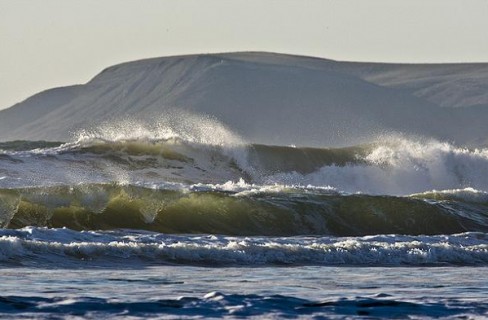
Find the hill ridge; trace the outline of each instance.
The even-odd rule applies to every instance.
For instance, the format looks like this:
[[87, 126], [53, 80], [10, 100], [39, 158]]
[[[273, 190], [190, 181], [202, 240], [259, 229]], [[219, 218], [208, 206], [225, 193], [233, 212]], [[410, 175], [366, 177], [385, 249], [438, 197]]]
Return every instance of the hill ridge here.
[[[164, 114], [173, 109], [213, 117], [251, 142], [275, 144], [293, 144], [315, 146], [335, 146], [366, 142], [374, 136], [387, 132], [396, 132], [426, 136], [467, 144], [486, 143], [480, 135], [485, 133], [484, 124], [488, 116], [488, 80], [488, 65], [461, 64], [457, 65], [414, 65], [343, 62], [320, 58], [263, 52], [237, 52], [233, 53], [200, 54], [143, 59], [107, 67], [85, 84], [51, 89], [35, 95], [8, 109], [0, 111], [0, 140], [26, 139], [69, 140], [72, 132], [122, 117], [134, 117], [142, 121], [155, 119], [155, 115]], [[461, 111], [451, 111], [451, 107], [466, 107]], [[470, 124], [470, 128], [461, 128], [458, 123]]]

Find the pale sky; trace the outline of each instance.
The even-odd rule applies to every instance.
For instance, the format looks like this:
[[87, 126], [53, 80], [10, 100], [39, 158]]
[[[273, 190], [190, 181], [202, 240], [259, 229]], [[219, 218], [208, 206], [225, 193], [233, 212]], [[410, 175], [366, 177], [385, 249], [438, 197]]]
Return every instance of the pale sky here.
[[40, 91], [54, 87], [85, 83], [104, 68], [117, 63], [151, 57], [196, 53], [239, 51], [267, 51], [315, 56], [339, 60], [389, 62], [488, 62], [488, 0], [322, 0], [272, 0], [181, 0], [167, 1], [145, 0], [31, 0], [0, 0], [0, 109], [8, 107]]

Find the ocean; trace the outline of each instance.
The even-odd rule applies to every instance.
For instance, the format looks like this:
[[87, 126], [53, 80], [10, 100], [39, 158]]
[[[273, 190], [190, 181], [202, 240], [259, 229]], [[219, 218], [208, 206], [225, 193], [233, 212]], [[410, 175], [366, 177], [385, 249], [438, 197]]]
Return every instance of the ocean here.
[[15, 141], [0, 143], [0, 272], [1, 277], [0, 318], [10, 319], [151, 318], [302, 318], [353, 319], [408, 318], [476, 319], [488, 316], [488, 149], [463, 147], [427, 138], [383, 135], [369, 143], [347, 147], [319, 148], [249, 144], [222, 127], [176, 130], [123, 125], [124, 130], [118, 127], [79, 132], [71, 142]]

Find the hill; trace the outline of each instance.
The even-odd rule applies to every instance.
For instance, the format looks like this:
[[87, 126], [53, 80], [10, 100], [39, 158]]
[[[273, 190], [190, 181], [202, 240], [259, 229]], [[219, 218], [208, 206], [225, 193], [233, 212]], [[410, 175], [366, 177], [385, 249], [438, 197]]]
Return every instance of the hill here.
[[380, 134], [395, 132], [433, 137], [461, 144], [477, 145], [484, 144], [488, 135], [488, 64], [449, 64], [427, 65], [362, 63], [342, 62], [316, 58], [257, 52], [210, 54], [156, 58], [125, 63], [107, 68], [86, 84], [48, 90], [35, 95], [7, 109], [0, 111], [0, 140], [48, 140], [67, 141], [77, 130], [95, 126], [101, 123], [127, 117], [150, 121], [173, 110], [182, 110], [191, 114], [206, 115], [216, 119], [250, 142], [285, 145], [331, 146], [348, 145], [365, 142]]

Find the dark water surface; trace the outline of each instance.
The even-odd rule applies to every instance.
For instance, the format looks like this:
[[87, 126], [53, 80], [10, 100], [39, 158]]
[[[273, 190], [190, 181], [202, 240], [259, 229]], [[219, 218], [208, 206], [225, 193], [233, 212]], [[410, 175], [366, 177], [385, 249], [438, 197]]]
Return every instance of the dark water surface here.
[[127, 260], [127, 269], [86, 268], [81, 263], [79, 269], [7, 268], [0, 269], [2, 288], [0, 299], [0, 316], [5, 319], [16, 318], [101, 318], [226, 318], [247, 317], [270, 318], [323, 317], [336, 319], [351, 318], [442, 318], [451, 319], [488, 317], [488, 282], [486, 276], [488, 270], [484, 267], [389, 267], [331, 267], [309, 266], [296, 267], [220, 268], [172, 266], [135, 267]]

